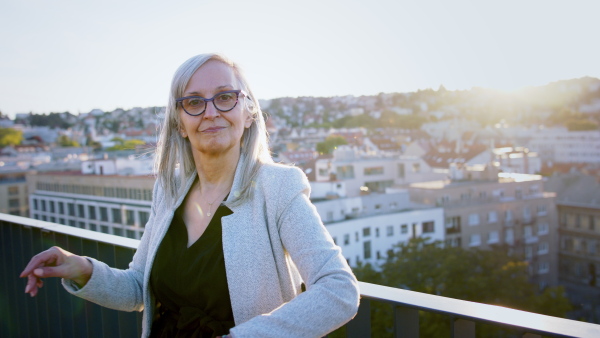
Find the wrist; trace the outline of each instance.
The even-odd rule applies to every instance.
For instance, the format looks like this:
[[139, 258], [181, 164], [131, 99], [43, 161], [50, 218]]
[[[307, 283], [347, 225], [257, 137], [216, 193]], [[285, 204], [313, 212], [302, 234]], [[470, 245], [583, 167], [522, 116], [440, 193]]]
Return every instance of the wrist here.
[[84, 257], [78, 256], [78, 260], [80, 260], [80, 264], [81, 270], [77, 277], [72, 278], [71, 280], [77, 284], [80, 288], [83, 288], [87, 283], [91, 277], [93, 269], [93, 265], [92, 264], [88, 259]]

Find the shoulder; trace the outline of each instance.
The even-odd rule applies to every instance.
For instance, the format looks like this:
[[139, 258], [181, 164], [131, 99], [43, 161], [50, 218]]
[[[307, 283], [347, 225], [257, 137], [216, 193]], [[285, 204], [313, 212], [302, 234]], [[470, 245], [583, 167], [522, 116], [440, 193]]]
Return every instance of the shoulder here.
[[269, 163], [267, 164], [263, 164], [258, 174], [258, 178], [261, 184], [275, 184], [280, 187], [284, 186], [288, 187], [295, 186], [301, 187], [308, 186], [308, 180], [305, 174], [300, 168], [288, 165], [273, 163]]

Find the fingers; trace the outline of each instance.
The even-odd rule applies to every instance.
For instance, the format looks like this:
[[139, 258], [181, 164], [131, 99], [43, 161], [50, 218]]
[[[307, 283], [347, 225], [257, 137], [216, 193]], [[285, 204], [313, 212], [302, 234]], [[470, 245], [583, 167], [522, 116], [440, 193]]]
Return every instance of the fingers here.
[[59, 266], [49, 267], [50, 266], [40, 267], [33, 270], [33, 275], [40, 278], [55, 277], [68, 278], [72, 277], [71, 276], [68, 271], [68, 268], [62, 265]]
[[33, 270], [42, 266], [55, 264], [58, 259], [58, 255], [60, 252], [53, 247], [34, 256], [29, 262], [23, 271], [21, 272], [20, 277], [25, 277], [31, 274]]

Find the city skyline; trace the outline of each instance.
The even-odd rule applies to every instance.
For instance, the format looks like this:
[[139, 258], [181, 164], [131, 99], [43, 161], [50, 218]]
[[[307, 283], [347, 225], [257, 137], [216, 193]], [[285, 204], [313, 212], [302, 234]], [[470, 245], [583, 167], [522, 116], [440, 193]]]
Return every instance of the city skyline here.
[[509, 90], [586, 76], [600, 77], [600, 48], [593, 44], [594, 21], [600, 5], [592, 1], [580, 1], [567, 4], [556, 1], [503, 2], [499, 4], [484, 4], [473, 1], [456, 1], [450, 4], [440, 1], [415, 2], [309, 1], [298, 4], [263, 0], [252, 3], [236, 1], [179, 2], [175, 5], [156, 1], [119, 3], [114, 0], [93, 5], [65, 0], [50, 4], [42, 1], [0, 2], [0, 28], [3, 51], [0, 55], [0, 111], [12, 118], [16, 113], [87, 112], [95, 108], [108, 111], [120, 108], [165, 106], [172, 72], [187, 58], [201, 52], [222, 52], [241, 65], [259, 99], [295, 96], [373, 95], [382, 92], [409, 92], [443, 85], [451, 91], [481, 87]]

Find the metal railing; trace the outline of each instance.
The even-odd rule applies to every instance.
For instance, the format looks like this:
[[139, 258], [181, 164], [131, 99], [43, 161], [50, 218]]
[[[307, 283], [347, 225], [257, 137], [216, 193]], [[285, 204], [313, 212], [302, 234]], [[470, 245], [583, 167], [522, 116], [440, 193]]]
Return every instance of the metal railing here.
[[[0, 337], [139, 337], [141, 333], [141, 314], [110, 310], [68, 295], [63, 289], [58, 279], [47, 279], [42, 291], [37, 297], [31, 298], [24, 293], [25, 281], [17, 277], [33, 255], [54, 245], [58, 245], [72, 252], [97, 258], [116, 268], [127, 268], [139, 241], [122, 237], [16, 216], [0, 214]], [[389, 336], [414, 338], [419, 337], [419, 310], [445, 315], [451, 323], [449, 337], [475, 337], [477, 322], [501, 327], [511, 331], [513, 336], [524, 337], [600, 337], [600, 325], [575, 321], [496, 306], [460, 300], [361, 282], [361, 304], [357, 316], [346, 325], [346, 337], [371, 337], [371, 302], [389, 303], [393, 308], [393, 330]]]

